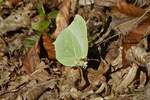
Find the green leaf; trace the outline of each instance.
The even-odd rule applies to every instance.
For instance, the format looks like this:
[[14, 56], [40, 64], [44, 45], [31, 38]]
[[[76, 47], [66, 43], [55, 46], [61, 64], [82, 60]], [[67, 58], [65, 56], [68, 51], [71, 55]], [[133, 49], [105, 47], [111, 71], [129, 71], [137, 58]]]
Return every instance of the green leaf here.
[[40, 36], [41, 35], [37, 34], [36, 35], [28, 37], [25, 39], [25, 47], [30, 48], [32, 48], [36, 42], [37, 41], [39, 40]]
[[84, 60], [87, 56], [88, 50], [88, 46], [87, 31], [86, 22], [84, 20], [80, 15], [76, 15], [73, 21], [67, 28], [63, 30], [57, 38], [55, 42], [54, 42], [56, 54], [56, 59], [61, 63], [66, 66], [71, 66], [69, 67], [78, 66], [82, 66], [84, 63], [83, 58]]
[[58, 11], [59, 10], [55, 10], [51, 11], [48, 15], [48, 19], [55, 19], [57, 17]]
[[38, 0], [37, 8], [38, 10], [39, 15], [44, 16], [45, 16], [45, 12], [42, 1], [40, 0]]
[[0, 0], [0, 7], [4, 2], [4, 0]]
[[32, 25], [32, 29], [37, 30], [35, 31], [40, 31], [41, 32], [47, 29], [49, 25], [49, 21], [47, 20], [42, 19], [44, 20], [40, 20], [36, 22], [33, 22]]

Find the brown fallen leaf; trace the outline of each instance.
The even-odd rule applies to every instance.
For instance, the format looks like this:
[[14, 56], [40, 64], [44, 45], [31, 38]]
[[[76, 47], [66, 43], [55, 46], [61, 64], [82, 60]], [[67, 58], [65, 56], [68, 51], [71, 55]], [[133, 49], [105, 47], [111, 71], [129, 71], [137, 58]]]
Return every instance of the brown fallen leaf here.
[[101, 71], [97, 71], [92, 69], [88, 69], [88, 73], [87, 76], [91, 86], [93, 87], [91, 88], [96, 88], [96, 87], [101, 85], [102, 83], [106, 81], [106, 77], [101, 73], [99, 72]]
[[145, 49], [141, 47], [136, 46], [132, 46], [131, 48], [127, 50], [126, 54], [126, 58], [128, 61], [129, 59], [131, 63], [132, 62], [137, 63], [137, 64], [142, 66], [146, 65], [147, 61], [146, 63], [147, 59], [146, 58], [147, 54], [146, 49]]
[[68, 26], [70, 17], [69, 14], [70, 16], [69, 12], [71, 7], [71, 0], [63, 0], [63, 2], [62, 7], [61, 7], [59, 12], [56, 18], [56, 29], [54, 33], [51, 35], [55, 38], [56, 38], [62, 30]]
[[144, 14], [145, 10], [141, 8], [135, 6], [131, 4], [129, 4], [124, 0], [117, 0], [117, 7], [120, 12], [130, 16], [137, 17], [142, 16]]
[[4, 54], [9, 50], [6, 49], [8, 49], [6, 44], [2, 37], [0, 37], [0, 60], [3, 59]]
[[[65, 80], [62, 80], [60, 86], [59, 85], [60, 89], [60, 98], [64, 100], [65, 99], [66, 100], [70, 100], [70, 96], [72, 95], [71, 90], [73, 88], [79, 88], [77, 87], [81, 86], [82, 83], [82, 77], [84, 77], [80, 75], [82, 75], [82, 69], [78, 67], [76, 68], [65, 67], [63, 73], [64, 77], [65, 75]], [[86, 82], [83, 82], [83, 84], [84, 83]], [[82, 85], [83, 86], [85, 84]]]
[[[39, 84], [35, 84], [35, 85], [31, 87], [22, 95], [24, 100], [37, 100], [46, 90], [46, 89], [50, 88], [51, 90], [51, 94], [52, 92], [54, 96], [55, 95], [57, 94], [55, 93], [53, 93], [52, 90], [53, 89], [55, 89], [56, 84], [57, 86], [57, 81], [59, 81], [55, 79], [51, 79], [53, 80], [45, 81]], [[52, 100], [55, 98], [52, 97], [48, 99]]]
[[21, 5], [22, 0], [6, 0], [5, 3], [7, 6], [11, 7], [15, 7], [19, 5], [20, 3]]
[[47, 66], [49, 65], [45, 65], [45, 63], [41, 61], [41, 63], [40, 64], [36, 66], [36, 70], [30, 75], [30, 80], [37, 80], [39, 82], [43, 82], [49, 80], [51, 78], [49, 73], [44, 69], [49, 67]]
[[12, 74], [6, 70], [0, 70], [0, 78], [1, 76], [0, 81], [0, 85], [2, 86], [5, 85], [8, 81], [9, 83], [10, 78], [10, 74]]
[[97, 91], [94, 92], [98, 94], [101, 93], [101, 94], [106, 96], [106, 95], [110, 94], [110, 93], [109, 89], [107, 85], [106, 78], [105, 76], [109, 69], [110, 69], [109, 64], [105, 63], [107, 62], [102, 60], [102, 64], [101, 62], [98, 68], [98, 70], [94, 70], [89, 68], [88, 70], [87, 77], [89, 81], [90, 85], [89, 88], [91, 91], [90, 87], [91, 88]]
[[[54, 8], [60, 8], [62, 5], [63, 0], [42, 0], [43, 4], [47, 6], [48, 6], [49, 9]], [[37, 1], [38, 0], [36, 0], [36, 1]]]
[[79, 0], [79, 5], [82, 6], [80, 5], [84, 6], [94, 4], [95, 0], [85, 0], [87, 1], [83, 0]]
[[43, 33], [42, 36], [43, 45], [48, 55], [48, 58], [51, 59], [55, 60], [56, 59], [54, 45], [53, 44], [53, 40], [49, 37], [47, 33]]
[[73, 99], [77, 100], [81, 99], [79, 98], [84, 94], [82, 92], [73, 87], [73, 88], [70, 89], [70, 94]]
[[39, 41], [37, 41], [35, 45], [33, 45], [35, 46], [31, 48], [24, 59], [23, 62], [22, 70], [29, 74], [30, 74], [34, 71], [36, 66], [40, 64], [40, 59], [39, 55], [40, 51]]
[[[108, 53], [106, 55], [105, 60], [110, 64], [113, 66], [117, 65], [118, 63], [119, 65], [119, 61], [118, 62], [117, 59], [118, 57], [118, 60], [120, 60], [122, 59], [119, 59], [120, 53], [121, 51], [119, 47], [119, 41], [115, 41], [117, 42], [114, 42], [110, 45], [108, 49]], [[100, 68], [101, 68], [101, 67], [100, 66]]]
[[[80, 84], [81, 78], [81, 71], [83, 71], [79, 68], [74, 68], [66, 67], [64, 71], [64, 75], [66, 76], [66, 80], [67, 84], [69, 84], [73, 86], [76, 86], [79, 82]], [[64, 81], [64, 83], [65, 83], [65, 82]]]
[[98, 89], [97, 89], [95, 93], [98, 93], [96, 94], [103, 92], [105, 90], [107, 94], [108, 90], [107, 87], [107, 83], [105, 82], [104, 81]]
[[95, 0], [94, 3], [96, 6], [102, 6], [111, 7], [115, 6], [117, 1], [115, 0]]
[[30, 4], [26, 5], [23, 9], [20, 9], [15, 12], [14, 12], [9, 16], [5, 19], [1, 19], [0, 26], [0, 34], [4, 34], [10, 31], [13, 31], [21, 28], [24, 27], [24, 28], [29, 26], [30, 24], [30, 18], [33, 13], [33, 11], [31, 10], [33, 6], [32, 4]]
[[138, 24], [137, 23], [137, 27], [132, 30], [127, 34], [123, 40], [123, 45], [122, 43], [123, 48], [122, 51], [123, 49], [122, 54], [122, 59], [124, 64], [126, 64], [127, 63], [126, 54], [125, 52], [130, 48], [132, 47], [130, 46], [134, 46], [138, 44], [147, 34], [150, 30], [150, 17], [148, 17], [146, 18]]
[[121, 92], [123, 92], [123, 88], [124, 89], [132, 82], [133, 82], [134, 79], [137, 73], [138, 67], [137, 65], [133, 63], [131, 68], [128, 73], [125, 77], [121, 82], [120, 84], [116, 89], [116, 91]]
[[141, 71], [140, 72], [140, 81], [139, 88], [143, 88], [145, 85], [147, 81], [147, 76], [145, 72]]

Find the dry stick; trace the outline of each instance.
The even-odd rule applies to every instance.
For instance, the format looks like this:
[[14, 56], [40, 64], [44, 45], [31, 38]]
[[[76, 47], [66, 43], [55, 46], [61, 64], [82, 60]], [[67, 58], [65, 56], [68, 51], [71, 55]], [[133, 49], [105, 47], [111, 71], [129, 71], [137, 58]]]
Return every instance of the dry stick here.
[[141, 19], [150, 11], [150, 7], [149, 6], [148, 10], [144, 11], [146, 12], [134, 22], [133, 25], [138, 23], [138, 21], [139, 23]]
[[101, 37], [96, 41], [97, 42], [93, 44], [89, 47], [95, 46], [93, 45], [99, 46], [97, 45], [103, 43], [104, 39], [108, 36], [111, 30], [112, 29], [108, 29], [108, 31]]

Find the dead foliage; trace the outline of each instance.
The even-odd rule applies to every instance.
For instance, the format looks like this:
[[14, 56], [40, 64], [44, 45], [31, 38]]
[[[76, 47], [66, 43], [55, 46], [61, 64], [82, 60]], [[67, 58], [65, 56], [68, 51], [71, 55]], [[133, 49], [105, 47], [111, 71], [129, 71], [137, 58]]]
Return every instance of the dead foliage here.
[[[49, 21], [49, 26], [42, 32], [37, 32], [37, 30], [32, 29], [32, 22], [36, 17], [40, 15], [40, 11], [34, 5], [40, 2], [37, 0], [5, 0], [0, 6], [0, 57], [0, 99], [5, 100], [61, 100], [106, 100], [118, 100], [122, 99], [127, 100], [149, 100], [149, 94], [150, 86], [149, 88], [150, 66], [150, 54], [149, 52], [150, 48], [149, 44], [150, 20], [149, 10], [150, 12], [149, 0], [127, 0], [41, 0], [41, 4], [43, 5], [44, 13], [43, 19]], [[56, 60], [55, 53], [55, 49], [53, 43], [57, 37], [71, 22], [75, 15], [76, 14], [80, 14], [86, 20], [88, 29], [89, 48], [88, 57], [88, 66], [85, 70], [80, 67], [71, 68], [62, 65]], [[24, 41], [26, 37], [35, 36], [36, 34], [40, 34], [33, 47], [29, 48], [25, 47]], [[54, 19], [55, 14], [48, 14], [57, 10], [58, 13]], [[50, 21], [49, 18], [53, 18]]]

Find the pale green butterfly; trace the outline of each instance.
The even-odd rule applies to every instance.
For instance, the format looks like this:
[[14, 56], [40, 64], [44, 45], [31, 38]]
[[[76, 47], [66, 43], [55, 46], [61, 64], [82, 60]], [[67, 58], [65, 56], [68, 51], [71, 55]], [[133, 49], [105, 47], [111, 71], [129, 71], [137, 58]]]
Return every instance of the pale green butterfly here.
[[54, 42], [56, 54], [56, 59], [62, 64], [66, 66], [74, 67], [75, 66], [81, 66], [86, 65], [86, 62], [82, 60], [85, 59], [86, 59], [88, 51], [88, 47], [87, 30], [86, 23], [84, 19], [79, 15], [76, 15], [73, 21], [68, 27], [63, 30], [57, 38], [55, 42]]

